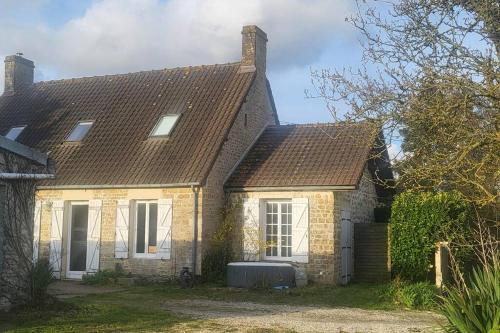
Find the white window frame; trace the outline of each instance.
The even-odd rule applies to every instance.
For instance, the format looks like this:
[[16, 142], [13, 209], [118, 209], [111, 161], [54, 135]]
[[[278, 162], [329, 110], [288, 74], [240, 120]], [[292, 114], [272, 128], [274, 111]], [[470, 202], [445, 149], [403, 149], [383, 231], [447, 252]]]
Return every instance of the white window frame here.
[[[80, 120], [82, 121], [78, 121], [77, 123], [72, 129], [66, 138], [65, 142], [74, 143], [82, 142], [87, 136], [91, 130], [94, 125], [95, 122], [92, 120]], [[81, 139], [75, 140], [70, 140], [70, 138], [72, 135], [81, 124], [90, 124], [90, 125], [88, 129]]]
[[[285, 261], [294, 261], [293, 252], [293, 238], [290, 238], [290, 244], [286, 245], [290, 248], [290, 257], [285, 257], [281, 255], [282, 235], [282, 213], [281, 215], [282, 204], [289, 204], [290, 224], [292, 228], [293, 228], [292, 222], [293, 216], [293, 212], [292, 201], [288, 199], [281, 199], [279, 200], [267, 200], [263, 201], [263, 210], [262, 214], [263, 218], [262, 227], [263, 225], [263, 230], [262, 235], [264, 240], [265, 248], [263, 252], [263, 256], [264, 260]], [[277, 256], [268, 256], [267, 253], [267, 204], [278, 204], [278, 213], [277, 211], [278, 219], [278, 229]], [[288, 236], [293, 237], [293, 229]]]
[[[9, 129], [5, 135], [5, 137], [13, 141], [16, 141], [17, 139], [23, 132], [27, 126], [28, 125], [16, 125], [18, 126], [13, 126]], [[11, 132], [16, 129], [20, 129], [20, 130], [15, 137], [11, 137], [11, 138], [8, 137]]]
[[[150, 208], [149, 204], [154, 203], [158, 204], [158, 200], [136, 200], [134, 203], [135, 216], [133, 243], [133, 258], [154, 259], [158, 259], [158, 247], [157, 252], [153, 253], [137, 253], [137, 232], [138, 210], [138, 204], [146, 204], [145, 228], [145, 251], [148, 247], [149, 241], [149, 216]], [[157, 229], [158, 227], [158, 217], [157, 219]]]
[[[162, 114], [150, 134], [150, 137], [155, 138], [167, 138], [170, 136], [177, 124], [181, 115], [182, 114]], [[156, 134], [156, 132], [161, 125], [165, 118], [175, 118], [167, 134]]]

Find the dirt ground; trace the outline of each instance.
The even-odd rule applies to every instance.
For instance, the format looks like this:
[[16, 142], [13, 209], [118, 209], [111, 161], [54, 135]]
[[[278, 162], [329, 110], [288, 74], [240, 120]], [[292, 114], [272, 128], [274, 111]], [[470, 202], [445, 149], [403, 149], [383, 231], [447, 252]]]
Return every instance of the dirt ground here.
[[[443, 317], [432, 312], [420, 311], [393, 311], [367, 310], [355, 308], [332, 308], [316, 306], [276, 305], [245, 302], [227, 302], [199, 299], [187, 300], [166, 300], [162, 302], [161, 308], [176, 314], [201, 320], [202, 325], [196, 328], [180, 325], [170, 330], [177, 332], [304, 332], [369, 333], [441, 332], [440, 326], [443, 322]], [[118, 287], [88, 286], [69, 281], [59, 281], [50, 286], [50, 294], [62, 299], [71, 297], [120, 291]]]
[[328, 308], [280, 305], [267, 305], [252, 303], [211, 301], [207, 300], [184, 300], [180, 301], [166, 301], [163, 306], [168, 311], [207, 320], [226, 328], [233, 328], [239, 331], [253, 331], [257, 329], [267, 329], [281, 331], [306, 332], [362, 332], [367, 333], [378, 332], [382, 333], [411, 332], [440, 332], [439, 324], [443, 321], [442, 317], [431, 312], [411, 311], [389, 311], [367, 310], [352, 308]]

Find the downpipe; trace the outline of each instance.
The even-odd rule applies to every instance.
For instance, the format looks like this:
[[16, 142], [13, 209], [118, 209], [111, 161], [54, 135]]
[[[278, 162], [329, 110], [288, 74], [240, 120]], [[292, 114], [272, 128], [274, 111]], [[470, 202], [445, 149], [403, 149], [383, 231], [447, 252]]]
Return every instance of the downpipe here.
[[193, 224], [192, 247], [192, 273], [194, 279], [197, 273], [197, 256], [198, 234], [198, 228], [199, 194], [199, 187], [195, 186], [191, 186], [193, 193]]

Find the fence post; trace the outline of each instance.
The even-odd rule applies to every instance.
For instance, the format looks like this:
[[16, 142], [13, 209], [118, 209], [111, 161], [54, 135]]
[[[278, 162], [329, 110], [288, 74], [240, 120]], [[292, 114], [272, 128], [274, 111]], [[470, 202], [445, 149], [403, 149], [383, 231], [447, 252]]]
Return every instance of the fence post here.
[[435, 283], [437, 288], [442, 288], [443, 284], [449, 281], [449, 277], [450, 273], [449, 268], [449, 253], [448, 242], [436, 242], [435, 261]]

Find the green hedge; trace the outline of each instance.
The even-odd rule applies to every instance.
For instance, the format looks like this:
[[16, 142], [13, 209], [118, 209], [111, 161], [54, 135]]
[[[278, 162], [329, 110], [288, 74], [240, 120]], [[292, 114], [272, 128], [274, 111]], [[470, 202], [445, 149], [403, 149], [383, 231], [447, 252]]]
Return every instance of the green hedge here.
[[[439, 192], [435, 193], [423, 192], [408, 192], [400, 193], [396, 198], [392, 206], [390, 225], [391, 249], [391, 257], [393, 268], [393, 273], [406, 279], [414, 281], [420, 281], [425, 280], [432, 269], [432, 262], [436, 241], [448, 241], [452, 246], [458, 244], [467, 244], [470, 236], [470, 224], [469, 206], [458, 192]], [[455, 257], [459, 260], [465, 259], [469, 252], [468, 247], [458, 246], [454, 252]]]

